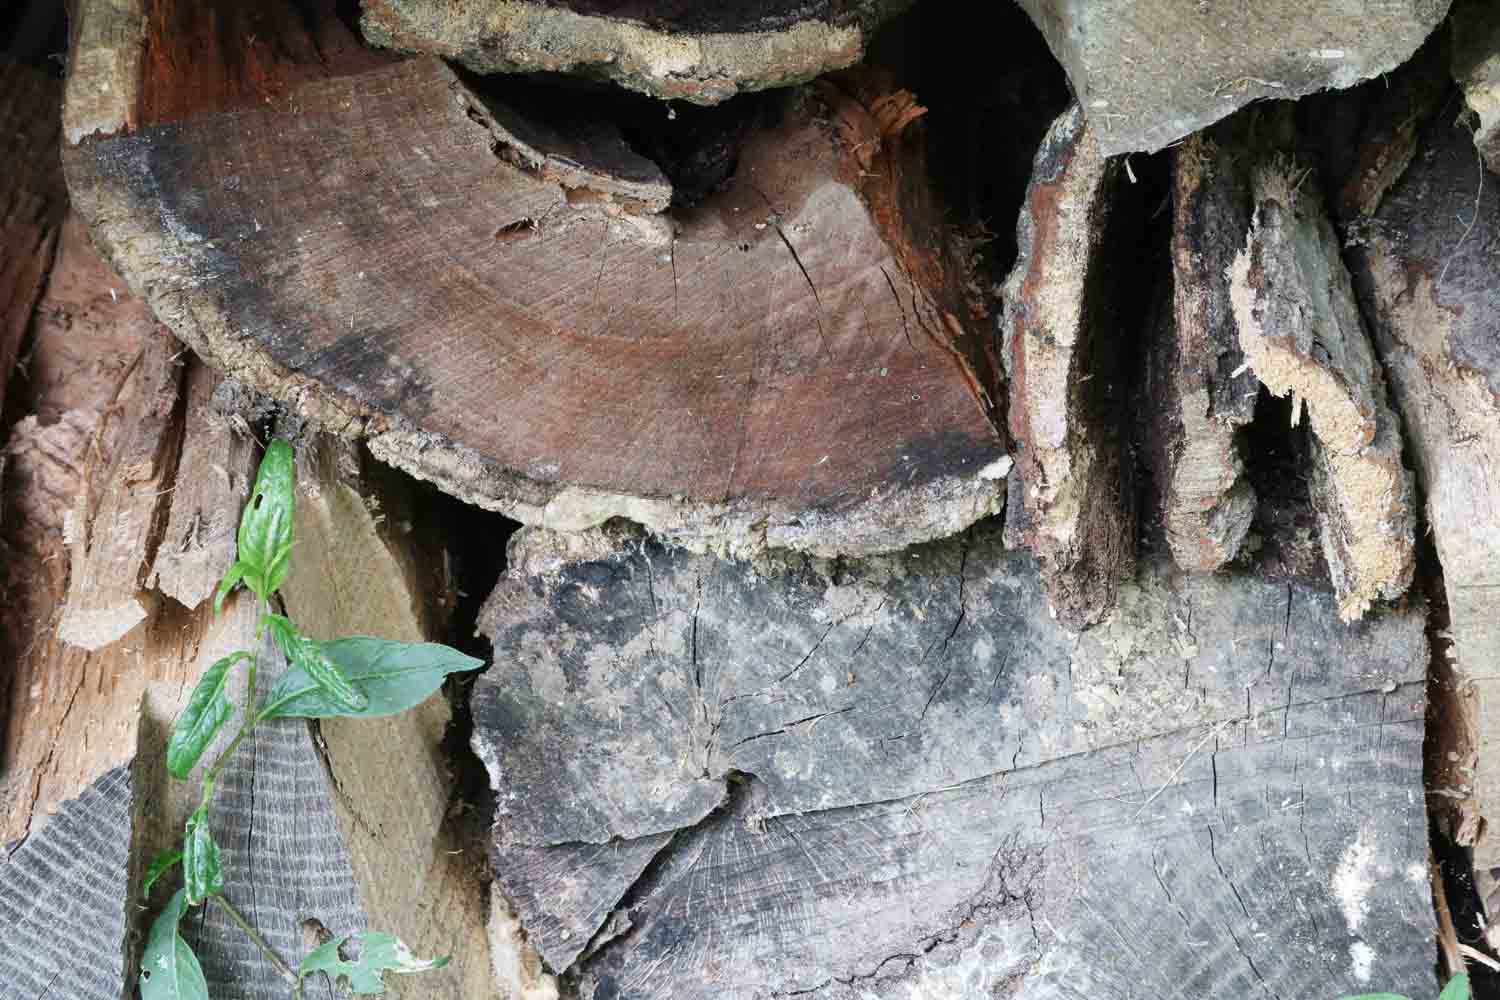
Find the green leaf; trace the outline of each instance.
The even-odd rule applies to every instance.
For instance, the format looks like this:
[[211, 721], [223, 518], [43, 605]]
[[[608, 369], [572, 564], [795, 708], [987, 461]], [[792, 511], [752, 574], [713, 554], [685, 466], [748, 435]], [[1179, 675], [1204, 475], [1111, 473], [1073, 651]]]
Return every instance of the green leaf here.
[[1440, 994], [1439, 1000], [1470, 1000], [1472, 995], [1470, 981], [1466, 973], [1460, 973], [1450, 980]]
[[254, 487], [242, 514], [238, 536], [238, 558], [245, 584], [260, 597], [267, 598], [279, 588], [284, 581], [292, 548], [295, 492], [295, 469], [292, 448], [286, 441], [278, 439], [270, 443], [261, 462]]
[[152, 888], [156, 881], [178, 863], [183, 858], [183, 851], [179, 848], [161, 853], [150, 863], [144, 878], [142, 892], [142, 896], [149, 896]]
[[382, 973], [389, 971], [405, 974], [421, 972], [441, 968], [449, 963], [448, 955], [426, 960], [416, 958], [405, 944], [391, 934], [366, 931], [353, 936], [359, 943], [358, 959], [351, 962], [340, 957], [339, 950], [348, 938], [333, 939], [315, 949], [305, 957], [299, 969], [299, 982], [308, 975], [317, 972], [326, 973], [336, 984], [339, 977], [346, 979], [353, 993], [363, 995], [382, 994], [385, 989]]
[[224, 886], [220, 850], [212, 836], [208, 821], [207, 802], [188, 817], [185, 832], [183, 858], [186, 897], [189, 904], [198, 905], [211, 895], [222, 893]]
[[226, 573], [219, 585], [214, 598], [214, 610], [216, 615], [222, 613], [223, 602], [243, 578], [246, 569], [242, 562], [236, 561]]
[[153, 924], [142, 958], [139, 984], [141, 1000], [208, 1000], [207, 984], [199, 962], [190, 947], [178, 932], [178, 926], [186, 907], [185, 890], [179, 890]]
[[334, 700], [306, 670], [294, 665], [280, 677], [265, 701], [262, 718], [306, 717], [319, 718], [342, 716], [367, 718], [396, 714], [419, 704], [437, 690], [446, 675], [478, 669], [484, 662], [443, 645], [428, 643], [406, 643], [366, 637], [353, 637], [314, 644], [367, 700], [363, 707], [355, 711]]
[[292, 667], [298, 669], [315, 683], [330, 700], [347, 712], [356, 714], [367, 705], [368, 699], [362, 692], [353, 686], [336, 664], [332, 662], [316, 643], [302, 635], [294, 623], [281, 615], [267, 614], [265, 620]]
[[249, 653], [238, 651], [215, 662], [201, 676], [185, 708], [176, 721], [167, 749], [168, 770], [176, 778], [185, 779], [224, 724], [233, 715], [233, 706], [225, 691], [230, 668], [237, 662], [250, 659]]

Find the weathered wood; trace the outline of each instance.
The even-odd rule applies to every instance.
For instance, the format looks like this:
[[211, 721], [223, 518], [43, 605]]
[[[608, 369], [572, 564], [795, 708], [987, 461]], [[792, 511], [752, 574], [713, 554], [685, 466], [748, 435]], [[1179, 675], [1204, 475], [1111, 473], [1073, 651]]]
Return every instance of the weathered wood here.
[[1329, 593], [1223, 574], [1188, 576], [1155, 562], [1122, 588], [1118, 610], [1080, 637], [1052, 622], [1035, 565], [981, 526], [961, 539], [861, 561], [774, 556], [743, 564], [692, 554], [625, 531], [570, 538], [525, 528], [512, 542], [513, 561], [480, 617], [500, 665], [475, 684], [475, 745], [497, 788], [494, 869], [544, 958], [565, 975], [563, 995], [602, 998], [978, 996], [1055, 997], [1335, 996], [1377, 986], [1430, 994], [1432, 932], [1420, 750], [1427, 648], [1420, 605], [1345, 626]]
[[206, 365], [195, 357], [186, 360], [184, 379], [184, 433], [173, 483], [169, 517], [161, 533], [151, 565], [150, 587], [192, 609], [211, 596], [235, 558], [238, 517], [253, 480], [256, 448], [247, 426], [236, 426], [233, 415], [220, 412], [214, 401], [215, 390], [223, 381]]
[[66, 206], [66, 195], [58, 153], [58, 116], [61, 88], [57, 80], [0, 52], [0, 160], [8, 164], [0, 182], [0, 406], [4, 405], [6, 389], [45, 278], [52, 263], [57, 234]]
[[1018, 225], [1019, 260], [1005, 284], [1004, 363], [1008, 378], [1008, 421], [1016, 452], [1007, 530], [1012, 545], [1029, 547], [1038, 557], [1058, 618], [1073, 626], [1095, 622], [1112, 603], [1118, 579], [1128, 574], [1134, 559], [1134, 516], [1126, 476], [1124, 414], [1129, 365], [1110, 305], [1119, 292], [1109, 282], [1119, 271], [1106, 256], [1106, 239], [1119, 167], [1105, 158], [1076, 104], [1055, 122], [1039, 150]]
[[[1440, 115], [1424, 132], [1422, 152], [1385, 199], [1375, 219], [1357, 231], [1354, 254], [1361, 298], [1405, 425], [1406, 437], [1424, 494], [1427, 518], [1440, 559], [1458, 680], [1473, 686], [1479, 700], [1478, 771], [1473, 784], [1479, 806], [1467, 810], [1493, 824], [1500, 815], [1500, 725], [1494, 705], [1500, 696], [1493, 671], [1500, 652], [1500, 548], [1493, 527], [1500, 518], [1500, 353], [1496, 350], [1500, 295], [1495, 278], [1495, 245], [1500, 236], [1500, 194], [1475, 157], [1469, 130]], [[1500, 866], [1500, 839], [1488, 832], [1475, 847], [1476, 867]], [[1476, 821], [1462, 824], [1470, 839], [1481, 830]]]
[[1311, 493], [1318, 514], [1323, 551], [1343, 617], [1358, 618], [1377, 600], [1398, 598], [1410, 584], [1415, 564], [1415, 518], [1411, 472], [1404, 467], [1399, 423], [1386, 398], [1386, 385], [1357, 306], [1337, 236], [1326, 218], [1315, 178], [1289, 163], [1261, 163], [1253, 178], [1256, 208], [1247, 242], [1230, 267], [1231, 295], [1241, 348], [1257, 379], [1276, 395], [1292, 397], [1292, 423], [1306, 414], [1312, 430]]
[[1292, 0], [1261, 0], [1252, 4], [1185, 4], [1172, 0], [1020, 0], [1063, 65], [1106, 154], [1160, 149], [1258, 99], [1296, 99], [1328, 88], [1345, 88], [1392, 70], [1408, 59], [1448, 11], [1449, 0], [1395, 0], [1369, 5], [1308, 4]]
[[1237, 446], [1237, 431], [1254, 418], [1256, 379], [1244, 368], [1230, 298], [1226, 270], [1244, 243], [1250, 220], [1251, 199], [1244, 167], [1249, 150], [1242, 120], [1184, 140], [1173, 153], [1173, 226], [1171, 240], [1171, 309], [1163, 309], [1148, 356], [1149, 452], [1167, 542], [1177, 564], [1185, 569], [1211, 572], [1234, 558], [1251, 525], [1257, 502]]
[[1483, 0], [1457, 0], [1451, 21], [1452, 43], [1452, 74], [1462, 88], [1465, 100], [1477, 123], [1472, 123], [1474, 144], [1491, 171], [1500, 175], [1500, 11]]
[[[954, 532], [1001, 506], [1006, 450], [989, 414], [993, 374], [989, 328], [970, 288], [967, 256], [949, 247], [942, 212], [928, 188], [912, 98], [864, 77], [842, 78], [768, 99], [767, 120], [748, 132], [731, 179], [694, 208], [656, 212], [633, 198], [558, 177], [538, 149], [555, 152], [624, 183], [650, 164], [591, 146], [548, 145], [546, 133], [509, 108], [503, 84], [481, 96], [436, 59], [385, 62], [332, 41], [338, 20], [328, 11], [308, 14], [323, 60], [299, 61], [311, 42], [256, 33], [253, 55], [199, 85], [213, 58], [154, 59], [141, 87], [113, 78], [129, 94], [111, 136], [90, 136], [64, 152], [72, 193], [117, 265], [175, 331], [217, 366], [336, 431], [367, 436], [372, 453], [462, 498], [530, 522], [573, 530], [623, 515], [699, 545], [779, 545], [829, 553], [883, 550]], [[145, 26], [153, 46], [190, 47], [203, 25], [157, 17]], [[95, 5], [85, 3], [79, 37], [87, 39]]]
[[[336, 793], [331, 802], [363, 910], [372, 928], [397, 934], [419, 955], [452, 954], [452, 964], [407, 985], [400, 995], [471, 1000], [495, 996], [480, 873], [448, 818], [455, 785], [451, 768], [440, 748], [452, 715], [444, 698], [435, 696], [413, 710], [390, 718], [369, 720], [328, 719], [317, 727], [318, 746]], [[298, 456], [297, 552], [283, 592], [288, 611], [308, 634], [321, 639], [361, 634], [412, 642], [439, 638], [451, 607], [452, 584], [442, 576], [441, 529], [414, 519], [411, 496], [399, 477], [361, 458], [357, 447], [319, 434], [304, 442]]]
[[[85, 476], [67, 524], [71, 566], [67, 600], [57, 628], [62, 641], [94, 651], [119, 639], [148, 616], [152, 596], [145, 591], [162, 525], [165, 520], [182, 433], [178, 405], [182, 374], [182, 345], [163, 328], [149, 334], [126, 374], [119, 398], [109, 400], [100, 415], [101, 423], [118, 419], [123, 424], [107, 473], [95, 481]], [[92, 453], [85, 458], [86, 467], [95, 457]]]
[[912, 0], [775, 0], [769, 3], [703, 4], [644, 1], [600, 4], [591, 0], [499, 0], [481, 6], [450, 0], [368, 0], [361, 5], [361, 28], [366, 38], [380, 46], [441, 56], [481, 73], [575, 72], [600, 77], [655, 97], [712, 105], [744, 92], [803, 83], [829, 71], [847, 68], [860, 60], [874, 28], [909, 5]]

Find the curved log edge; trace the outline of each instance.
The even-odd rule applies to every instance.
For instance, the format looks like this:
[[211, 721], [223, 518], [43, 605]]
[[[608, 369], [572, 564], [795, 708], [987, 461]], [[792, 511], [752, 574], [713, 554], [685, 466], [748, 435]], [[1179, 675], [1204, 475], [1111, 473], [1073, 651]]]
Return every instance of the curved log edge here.
[[1118, 610], [1080, 637], [1053, 623], [1035, 562], [1002, 548], [994, 524], [898, 555], [828, 561], [774, 553], [747, 563], [688, 553], [632, 532], [606, 530], [570, 536], [524, 528], [512, 541], [512, 562], [479, 619], [506, 671], [483, 674], [474, 693], [475, 747], [500, 794], [493, 846], [495, 876], [568, 998], [987, 997], [1093, 996], [1328, 996], [1379, 986], [1425, 995], [1434, 987], [1421, 743], [1427, 651], [1420, 603], [1346, 626], [1330, 593], [1229, 574], [1187, 575], [1155, 561], [1122, 586]]
[[[659, 213], [665, 180], [647, 162], [595, 143], [541, 152], [547, 137], [432, 58], [393, 62], [362, 49], [331, 15], [307, 29], [269, 12], [242, 15], [251, 49], [215, 78], [209, 15], [161, 3], [142, 22], [148, 43], [144, 87], [95, 69], [137, 66], [144, 57], [102, 47], [79, 52], [68, 88], [65, 164], [74, 200], [118, 268], [179, 336], [221, 369], [340, 433], [366, 437], [373, 454], [465, 500], [531, 524], [578, 530], [621, 515], [697, 547], [791, 547], [823, 554], [886, 551], [955, 532], [1000, 508], [1009, 460], [989, 408], [994, 365], [982, 308], [973, 304], [966, 264], [929, 201], [919, 146], [901, 134], [922, 109], [864, 77], [792, 92], [741, 151], [733, 183], [690, 211]], [[78, 42], [123, 37], [117, 5], [84, 4]], [[271, 45], [265, 32], [302, 33]]]
[[652, 97], [712, 105], [744, 92], [804, 83], [827, 72], [846, 68], [859, 61], [876, 26], [911, 5], [912, 0], [786, 0], [778, 3], [600, 3], [595, 0], [501, 0], [478, 4], [449, 0], [361, 0], [360, 28], [369, 41], [384, 48], [441, 56], [480, 73], [573, 72], [596, 76]]

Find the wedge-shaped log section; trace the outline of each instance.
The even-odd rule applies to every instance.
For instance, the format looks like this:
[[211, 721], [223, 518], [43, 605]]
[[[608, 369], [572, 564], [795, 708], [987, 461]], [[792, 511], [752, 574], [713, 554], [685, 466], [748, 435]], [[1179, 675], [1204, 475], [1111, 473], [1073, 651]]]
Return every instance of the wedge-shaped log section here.
[[1500, 660], [1500, 541], [1494, 530], [1500, 510], [1500, 307], [1493, 249], [1500, 238], [1500, 196], [1476, 160], [1469, 130], [1440, 115], [1425, 131], [1422, 152], [1384, 202], [1375, 220], [1358, 233], [1359, 286], [1376, 344], [1403, 417], [1443, 575], [1457, 669], [1479, 692], [1477, 791], [1480, 811], [1490, 829], [1474, 850], [1476, 867], [1500, 866], [1500, 840], [1493, 831], [1500, 818], [1500, 686], [1494, 667]]
[[830, 561], [780, 555], [746, 563], [693, 554], [626, 532], [566, 536], [526, 528], [513, 540], [511, 565], [480, 616], [498, 663], [474, 688], [475, 748], [488, 765], [500, 804], [493, 846], [496, 875], [568, 997], [653, 998], [1074, 996], [1339, 996], [1377, 983], [1419, 994], [1433, 989], [1421, 746], [1427, 649], [1420, 606], [1347, 627], [1329, 593], [1223, 574], [1189, 576], [1155, 563], [1122, 588], [1117, 611], [1080, 637], [1052, 622], [1035, 564], [982, 525], [963, 537], [890, 556]]
[[497, 0], [479, 5], [451, 0], [363, 0], [360, 24], [365, 37], [377, 45], [450, 58], [479, 73], [576, 72], [605, 78], [628, 88], [660, 98], [684, 99], [699, 104], [715, 104], [738, 93], [805, 82], [825, 72], [845, 68], [860, 60], [872, 32], [883, 20], [911, 4], [912, 0], [784, 0], [731, 4], [699, 4], [657, 0], [601, 4], [592, 0]]
[[1007, 514], [1007, 531], [1013, 545], [1028, 547], [1037, 555], [1059, 618], [1072, 626], [1093, 622], [1112, 604], [1118, 578], [1128, 573], [1134, 553], [1134, 524], [1123, 464], [1127, 370], [1124, 341], [1108, 305], [1119, 293], [1110, 283], [1118, 273], [1106, 256], [1106, 237], [1119, 169], [1105, 158], [1076, 104], [1053, 124], [1039, 150], [1018, 225], [1019, 259], [1004, 287], [1004, 362], [1008, 378], [1008, 425], [1017, 450], [1014, 476], [1018, 489]]
[[1063, 65], [1106, 153], [1156, 150], [1261, 98], [1292, 99], [1330, 88], [1345, 88], [1393, 70], [1410, 56], [1445, 16], [1450, 0], [1394, 0], [1368, 5], [1307, 4], [1296, 0], [1264, 0], [1251, 4], [1184, 4], [1174, 0], [1020, 0]]
[[1252, 420], [1257, 388], [1254, 376], [1244, 368], [1229, 293], [1227, 268], [1243, 245], [1250, 221], [1251, 198], [1244, 168], [1247, 146], [1242, 127], [1225, 126], [1186, 139], [1173, 153], [1173, 225], [1171, 241], [1171, 304], [1153, 330], [1149, 374], [1151, 457], [1167, 541], [1177, 564], [1185, 569], [1211, 572], [1233, 559], [1250, 527], [1257, 504], [1236, 442], [1236, 431]]
[[1323, 551], [1342, 614], [1347, 619], [1359, 618], [1376, 600], [1399, 598], [1411, 581], [1415, 560], [1412, 476], [1402, 463], [1399, 421], [1387, 402], [1385, 381], [1362, 320], [1335, 233], [1323, 212], [1323, 202], [1310, 173], [1280, 162], [1258, 166], [1254, 179], [1256, 210], [1248, 242], [1230, 267], [1233, 305], [1242, 350], [1257, 378], [1275, 395], [1292, 397], [1294, 423], [1305, 411], [1312, 431], [1311, 494], [1318, 516]]
[[[215, 364], [338, 431], [367, 436], [372, 452], [460, 497], [533, 523], [576, 529], [622, 515], [701, 544], [780, 545], [832, 553], [890, 549], [959, 530], [1000, 505], [1006, 452], [988, 413], [993, 364], [962, 259], [945, 249], [941, 212], [928, 193], [910, 97], [856, 78], [769, 98], [768, 123], [748, 136], [728, 184], [691, 210], [660, 211], [673, 190], [658, 170], [601, 127], [529, 122], [500, 96], [477, 94], [436, 58], [394, 62], [361, 49], [331, 10], [157, 5], [139, 27], [149, 41], [143, 77], [87, 78], [91, 52], [74, 53], [65, 159], [74, 197], [119, 268], [169, 326]], [[86, 3], [77, 37], [90, 40], [95, 19], [120, 16], [114, 5]]]

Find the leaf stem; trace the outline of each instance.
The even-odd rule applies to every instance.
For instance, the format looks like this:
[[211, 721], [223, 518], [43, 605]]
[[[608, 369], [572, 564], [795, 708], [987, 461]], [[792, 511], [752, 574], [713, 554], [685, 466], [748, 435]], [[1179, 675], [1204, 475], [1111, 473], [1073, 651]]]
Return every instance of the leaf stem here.
[[300, 984], [297, 976], [287, 964], [271, 947], [248, 921], [223, 895], [215, 894], [212, 898], [225, 912], [234, 923], [245, 933], [275, 967], [283, 978], [300, 992]]
[[206, 804], [211, 796], [214, 784], [219, 774], [242, 742], [260, 721], [256, 706], [258, 662], [263, 645], [263, 631], [266, 601], [264, 597], [257, 595], [256, 622], [254, 644], [247, 673], [247, 681], [243, 719], [240, 729], [225, 750], [218, 756], [205, 775], [203, 781], [203, 789], [200, 804]]

